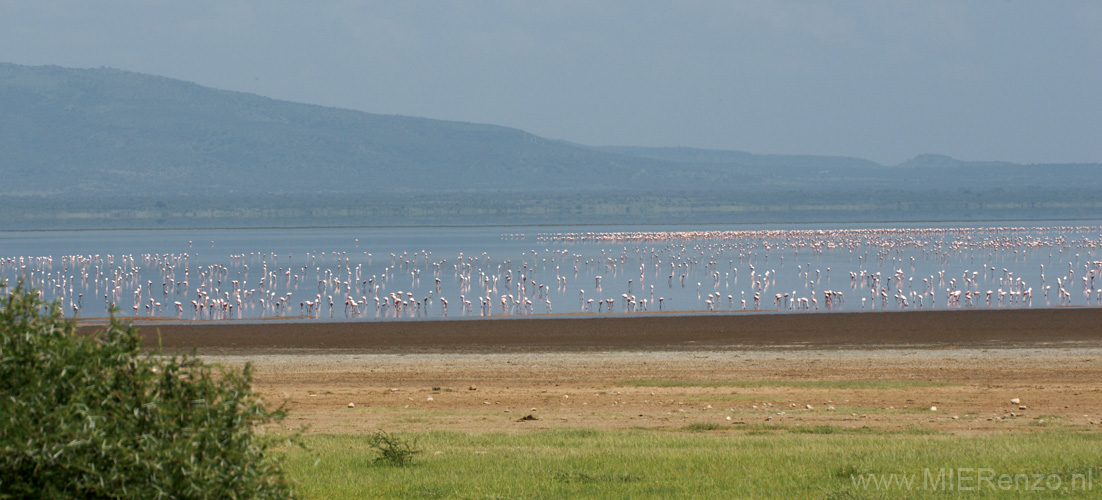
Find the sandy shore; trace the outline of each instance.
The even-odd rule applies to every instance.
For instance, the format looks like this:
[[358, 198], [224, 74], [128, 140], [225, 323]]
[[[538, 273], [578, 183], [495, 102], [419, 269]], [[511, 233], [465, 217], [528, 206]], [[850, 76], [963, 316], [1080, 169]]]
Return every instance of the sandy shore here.
[[254, 363], [256, 389], [269, 401], [286, 401], [292, 413], [284, 425], [319, 432], [371, 432], [377, 429], [398, 430], [522, 431], [544, 428], [650, 428], [677, 431], [691, 424], [714, 424], [729, 432], [787, 431], [800, 426], [857, 427], [888, 431], [977, 432], [1025, 432], [1054, 427], [1085, 431], [1102, 430], [1102, 309], [1047, 309], [1043, 310], [890, 312], [886, 313], [653, 315], [644, 317], [570, 317], [379, 323], [210, 323], [139, 325], [148, 346], [161, 341], [170, 351], [197, 348], [206, 359], [229, 366]]
[[1102, 345], [1102, 307], [1022, 310], [964, 310], [804, 314], [715, 314], [624, 316], [585, 316], [385, 322], [333, 322], [315, 321], [295, 323], [259, 322], [148, 324], [138, 326], [150, 347], [160, 342], [168, 350], [197, 348], [206, 354], [297, 350], [302, 351], [352, 351], [386, 353], [437, 352], [479, 352], [602, 351], [609, 350], [650, 351], [783, 348], [862, 349], [902, 346], [925, 347], [993, 347], [1079, 344]]

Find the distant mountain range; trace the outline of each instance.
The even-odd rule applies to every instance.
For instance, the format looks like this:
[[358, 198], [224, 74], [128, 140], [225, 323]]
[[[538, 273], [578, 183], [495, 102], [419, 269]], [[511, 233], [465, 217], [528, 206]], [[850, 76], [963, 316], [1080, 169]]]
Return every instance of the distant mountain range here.
[[0, 171], [8, 181], [0, 189], [3, 194], [105, 193], [120, 189], [176, 193], [461, 192], [524, 192], [566, 190], [689, 188], [711, 176], [708, 170], [580, 148], [505, 127], [375, 114], [279, 101], [254, 95], [205, 88], [187, 82], [108, 69], [74, 69], [1, 64], [0, 69]]
[[789, 203], [801, 201], [809, 193], [894, 193], [1053, 192], [1076, 190], [1081, 198], [1102, 191], [1102, 164], [1027, 165], [997, 162], [964, 162], [942, 155], [923, 155], [893, 167], [858, 158], [802, 155], [760, 155], [743, 152], [679, 148], [594, 147], [547, 139], [507, 127], [368, 113], [274, 100], [250, 94], [205, 88], [193, 83], [111, 69], [77, 69], [0, 63], [0, 190], [0, 197], [34, 200], [135, 197], [221, 197], [262, 198], [266, 196], [360, 198], [431, 194], [437, 195], [510, 197], [615, 196], [722, 196], [748, 199], [768, 193], [781, 193]]

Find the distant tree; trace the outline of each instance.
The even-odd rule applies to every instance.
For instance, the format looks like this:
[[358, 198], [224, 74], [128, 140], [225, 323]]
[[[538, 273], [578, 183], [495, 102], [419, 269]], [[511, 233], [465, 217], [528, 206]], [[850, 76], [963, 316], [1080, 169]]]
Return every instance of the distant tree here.
[[75, 321], [64, 319], [57, 304], [44, 305], [36, 292], [20, 284], [0, 299], [0, 498], [291, 498], [295, 495], [272, 451], [276, 438], [259, 434], [263, 425], [283, 419], [284, 409], [269, 410], [251, 390], [251, 367], [239, 371], [216, 368], [194, 357], [144, 353], [137, 330], [112, 318], [105, 330], [91, 337], [77, 333]]

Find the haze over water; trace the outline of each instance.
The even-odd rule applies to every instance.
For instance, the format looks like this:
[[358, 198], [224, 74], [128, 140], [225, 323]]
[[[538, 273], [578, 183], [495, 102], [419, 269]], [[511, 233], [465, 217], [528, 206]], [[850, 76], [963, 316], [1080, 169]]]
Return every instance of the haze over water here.
[[1034, 222], [966, 228], [959, 226], [885, 228], [872, 225], [794, 225], [718, 227], [452, 227], [0, 232], [0, 275], [13, 285], [20, 277], [41, 290], [46, 301], [59, 300], [67, 317], [103, 318], [112, 302], [122, 317], [192, 320], [271, 319], [290, 321], [317, 319], [345, 321], [418, 320], [561, 314], [633, 314], [752, 311], [798, 313], [919, 309], [1099, 306], [1102, 284], [1102, 229], [1096, 226], [1073, 227]]

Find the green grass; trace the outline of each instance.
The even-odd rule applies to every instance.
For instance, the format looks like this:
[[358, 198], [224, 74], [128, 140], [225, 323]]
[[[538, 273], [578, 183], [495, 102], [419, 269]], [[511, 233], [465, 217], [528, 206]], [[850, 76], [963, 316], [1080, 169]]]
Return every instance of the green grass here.
[[717, 402], [740, 403], [746, 402], [751, 403], [771, 403], [780, 404], [789, 402], [790, 400], [784, 397], [768, 396], [764, 396], [760, 394], [748, 394], [744, 393], [728, 394], [714, 394], [686, 395], [679, 396], [678, 400], [685, 402]]
[[685, 426], [681, 428], [682, 431], [691, 432], [704, 432], [721, 430], [725, 427], [715, 423], [694, 423]]
[[[969, 478], [969, 469], [989, 468], [993, 474], [1054, 474], [1068, 487], [1074, 474], [1090, 475], [1089, 491], [1080, 480], [1077, 490], [1041, 491], [1012, 490], [1008, 495], [1035, 498], [1096, 498], [1102, 487], [1102, 433], [1038, 430], [1026, 433], [973, 436], [859, 430], [824, 425], [758, 434], [700, 428], [701, 432], [561, 430], [503, 433], [428, 432], [397, 434], [417, 443], [419, 453], [411, 466], [397, 468], [376, 463], [366, 435], [310, 435], [305, 438], [310, 451], [286, 449], [285, 467], [306, 498], [468, 498], [472, 499], [561, 498], [940, 498], [964, 493], [967, 498], [1003, 498], [1009, 493], [994, 486], [966, 492], [940, 490], [916, 490], [945, 469], [960, 470]], [[912, 489], [861, 487], [855, 482], [869, 474], [899, 474], [917, 477]]]
[[943, 387], [951, 384], [941, 382], [925, 381], [859, 381], [841, 380], [837, 381], [823, 380], [811, 380], [803, 381], [793, 380], [719, 381], [654, 380], [628, 380], [616, 383], [617, 386], [632, 387], [724, 387], [747, 388], [770, 387], [806, 388], [815, 389], [898, 389], [928, 387]]

